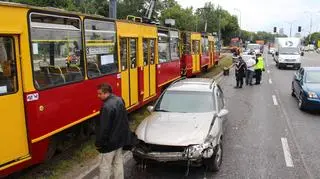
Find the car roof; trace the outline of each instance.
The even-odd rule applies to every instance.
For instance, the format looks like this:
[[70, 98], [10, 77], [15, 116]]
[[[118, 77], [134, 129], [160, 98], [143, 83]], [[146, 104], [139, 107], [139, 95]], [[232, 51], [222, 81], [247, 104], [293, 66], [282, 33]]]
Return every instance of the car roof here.
[[304, 67], [302, 68], [306, 71], [320, 71], [320, 67]]
[[214, 83], [213, 79], [207, 78], [189, 78], [187, 79], [181, 80], [174, 83], [170, 86], [168, 87], [167, 91], [188, 91], [205, 92], [212, 92], [212, 85], [215, 85], [215, 81]]

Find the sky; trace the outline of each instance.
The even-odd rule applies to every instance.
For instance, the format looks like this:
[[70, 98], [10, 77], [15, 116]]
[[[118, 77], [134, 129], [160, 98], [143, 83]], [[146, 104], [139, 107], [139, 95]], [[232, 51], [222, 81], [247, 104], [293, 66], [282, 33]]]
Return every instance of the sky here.
[[[204, 6], [205, 2], [211, 2], [215, 4], [219, 4], [222, 8], [226, 10], [230, 13], [239, 17], [240, 20], [240, 13], [241, 15], [241, 29], [252, 31], [264, 31], [271, 32], [273, 31], [273, 27], [277, 27], [279, 33], [279, 28], [283, 28], [285, 34], [289, 35], [290, 31], [291, 22], [292, 24], [292, 35], [298, 32], [298, 26], [302, 26], [302, 35], [304, 36], [309, 34], [310, 30], [310, 22], [312, 16], [312, 32], [320, 31], [320, 0], [177, 0], [179, 4], [184, 7], [188, 7], [192, 6], [195, 8], [200, 8]], [[240, 11], [236, 11], [235, 8], [239, 10]]]

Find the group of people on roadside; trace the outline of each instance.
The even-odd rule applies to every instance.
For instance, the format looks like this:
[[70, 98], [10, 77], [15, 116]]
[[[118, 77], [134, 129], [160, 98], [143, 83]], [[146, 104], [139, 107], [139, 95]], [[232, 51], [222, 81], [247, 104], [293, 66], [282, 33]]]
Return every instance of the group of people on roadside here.
[[265, 71], [264, 62], [264, 60], [261, 54], [255, 54], [257, 55], [253, 55], [245, 61], [243, 59], [240, 55], [235, 63], [235, 68], [236, 84], [235, 88], [241, 88], [243, 87], [244, 79], [245, 77], [245, 81], [246, 85], [248, 85], [252, 86], [253, 84], [252, 80], [254, 76], [255, 78], [255, 85], [259, 85], [261, 82], [262, 71]]

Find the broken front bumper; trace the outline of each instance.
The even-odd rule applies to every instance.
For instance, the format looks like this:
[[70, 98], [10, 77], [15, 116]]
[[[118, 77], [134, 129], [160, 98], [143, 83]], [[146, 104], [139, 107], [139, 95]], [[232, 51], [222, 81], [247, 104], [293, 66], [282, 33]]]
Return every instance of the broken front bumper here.
[[[134, 148], [133, 151], [133, 155], [134, 155], [142, 159], [147, 159], [154, 160], [160, 162], [166, 162], [183, 161], [187, 161], [188, 159], [187, 154], [186, 156], [185, 152], [145, 152], [141, 149], [137, 148]], [[201, 157], [197, 157], [199, 158], [189, 158], [190, 161], [194, 161], [201, 160]]]

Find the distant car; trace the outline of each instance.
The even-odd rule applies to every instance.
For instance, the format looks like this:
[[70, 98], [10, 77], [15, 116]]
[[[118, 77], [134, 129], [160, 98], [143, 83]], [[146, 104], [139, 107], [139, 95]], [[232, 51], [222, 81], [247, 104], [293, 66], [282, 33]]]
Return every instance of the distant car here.
[[162, 94], [154, 106], [149, 106], [148, 109], [152, 114], [141, 122], [136, 131], [139, 140], [139, 144], [133, 148], [133, 157], [138, 163], [144, 160], [163, 162], [181, 162], [193, 166], [199, 166], [203, 165], [207, 166], [210, 171], [218, 171], [222, 162], [222, 153], [223, 155], [222, 141], [224, 130], [223, 128], [228, 112], [225, 108], [223, 93], [220, 87], [215, 82], [210, 79], [196, 78], [177, 81], [167, 88]]
[[254, 51], [256, 54], [261, 53], [260, 44], [253, 44], [249, 43], [251, 44], [247, 44], [246, 50], [254, 50]]
[[298, 105], [301, 110], [320, 110], [320, 67], [302, 67], [304, 68], [300, 68], [300, 70], [295, 73], [292, 83], [292, 96], [296, 97], [298, 100]]

